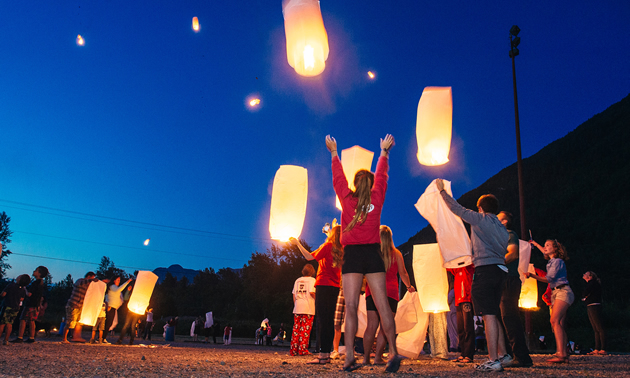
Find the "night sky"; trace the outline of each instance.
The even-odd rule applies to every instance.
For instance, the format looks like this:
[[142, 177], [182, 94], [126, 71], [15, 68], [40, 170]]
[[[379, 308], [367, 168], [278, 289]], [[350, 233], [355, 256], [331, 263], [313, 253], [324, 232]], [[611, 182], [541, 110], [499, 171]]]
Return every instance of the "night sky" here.
[[[264, 252], [271, 244], [268, 227], [272, 182], [279, 165], [294, 164], [309, 169], [309, 196], [302, 238], [315, 247], [324, 241], [321, 226], [339, 215], [332, 186], [329, 155], [323, 140], [328, 133], [335, 137], [341, 150], [357, 144], [378, 154], [380, 138], [391, 132], [398, 142], [391, 152], [389, 187], [381, 221], [393, 228], [395, 244], [401, 244], [427, 224], [413, 206], [433, 178], [441, 177], [452, 181], [455, 198], [474, 188], [516, 160], [512, 68], [509, 56], [509, 28], [516, 23], [522, 31], [516, 66], [523, 156], [528, 157], [630, 93], [630, 3], [626, 0], [505, 2], [416, 1], [374, 2], [322, 0], [320, 4], [331, 47], [326, 69], [318, 78], [300, 78], [287, 63], [281, 1], [114, 1], [90, 2], [68, 1], [4, 1], [0, 7], [0, 114], [1, 162], [0, 209], [11, 217], [12, 236], [9, 277], [31, 272], [39, 264], [48, 266], [56, 283], [70, 273], [75, 279], [96, 267], [103, 255], [130, 272], [178, 264], [190, 269], [242, 267], [254, 251]], [[421, 167], [416, 158], [415, 124], [418, 101], [425, 86], [452, 86], [453, 95], [453, 136], [449, 163], [440, 167]], [[246, 104], [252, 95], [262, 100], [255, 110]], [[196, 34], [191, 27], [193, 16], [198, 17], [202, 29]], [[76, 45], [77, 34], [83, 35], [85, 46]], [[368, 70], [377, 73], [373, 81], [367, 77]]]

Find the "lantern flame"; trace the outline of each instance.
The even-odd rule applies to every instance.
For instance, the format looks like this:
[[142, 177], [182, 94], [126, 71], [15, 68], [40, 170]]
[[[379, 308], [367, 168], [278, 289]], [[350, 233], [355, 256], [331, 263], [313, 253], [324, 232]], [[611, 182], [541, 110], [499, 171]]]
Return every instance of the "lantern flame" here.
[[200, 29], [198, 18], [199, 17], [193, 17], [192, 22], [192, 29], [196, 32], [198, 32]]
[[76, 39], [76, 41], [77, 45], [82, 46], [86, 43], [85, 42], [82, 36], [79, 34]]
[[304, 69], [307, 71], [311, 71], [313, 70], [315, 66], [315, 62], [314, 51], [313, 47], [309, 45], [306, 45], [304, 49], [303, 56], [304, 54]]
[[146, 246], [148, 246], [150, 241], [150, 239], [146, 239], [143, 244]]
[[256, 98], [257, 99], [253, 99], [249, 102], [250, 106], [254, 107], [255, 106], [260, 104], [260, 99]]
[[368, 71], [368, 75], [370, 79], [374, 79], [375, 78], [375, 74], [371, 71]]

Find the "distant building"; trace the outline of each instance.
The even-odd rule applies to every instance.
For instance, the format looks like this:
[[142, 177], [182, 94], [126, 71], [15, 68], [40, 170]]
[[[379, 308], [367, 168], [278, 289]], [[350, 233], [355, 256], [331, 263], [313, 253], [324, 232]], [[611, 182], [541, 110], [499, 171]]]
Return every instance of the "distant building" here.
[[190, 269], [183, 268], [181, 265], [175, 264], [165, 268], [161, 267], [154, 270], [152, 272], [158, 276], [158, 283], [162, 283], [168, 272], [179, 281], [185, 276], [189, 283], [192, 283], [195, 277], [202, 271], [198, 270]]

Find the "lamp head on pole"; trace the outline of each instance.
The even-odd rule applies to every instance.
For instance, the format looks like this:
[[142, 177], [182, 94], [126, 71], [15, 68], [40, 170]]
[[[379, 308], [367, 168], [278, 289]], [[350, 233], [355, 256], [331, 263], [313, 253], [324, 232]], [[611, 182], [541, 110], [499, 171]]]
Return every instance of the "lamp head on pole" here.
[[510, 34], [515, 37], [519, 34], [520, 30], [520, 29], [517, 25], [513, 25], [510, 30]]

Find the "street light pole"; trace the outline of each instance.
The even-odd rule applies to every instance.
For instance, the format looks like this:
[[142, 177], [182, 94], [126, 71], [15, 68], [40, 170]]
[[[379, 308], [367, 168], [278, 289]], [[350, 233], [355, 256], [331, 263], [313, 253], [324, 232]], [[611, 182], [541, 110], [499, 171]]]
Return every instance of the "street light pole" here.
[[[520, 29], [517, 25], [513, 25], [510, 30], [510, 44], [511, 48], [509, 54], [512, 62], [514, 97], [516, 138], [518, 186], [519, 192], [519, 204], [521, 231], [521, 238], [525, 239], [527, 232], [525, 213], [525, 206], [522, 161], [520, 134], [520, 130], [518, 106], [516, 78], [515, 67], [515, 57], [520, 53], [517, 47], [520, 43], [520, 37], [518, 37]], [[532, 330], [531, 315], [531, 311], [525, 311], [525, 324], [526, 342], [529, 350], [531, 351], [535, 343]]]

